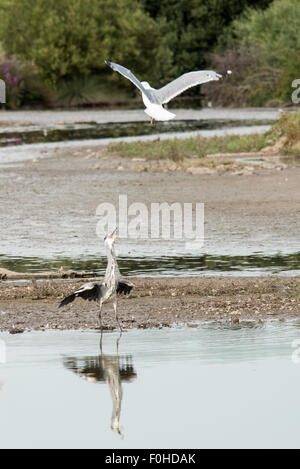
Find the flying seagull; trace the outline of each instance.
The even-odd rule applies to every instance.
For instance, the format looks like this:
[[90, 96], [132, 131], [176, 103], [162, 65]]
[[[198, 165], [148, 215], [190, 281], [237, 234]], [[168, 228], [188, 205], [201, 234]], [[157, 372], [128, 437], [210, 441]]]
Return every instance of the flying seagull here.
[[[144, 112], [150, 116], [151, 120], [151, 124], [153, 124], [155, 120], [164, 121], [173, 119], [176, 115], [164, 109], [163, 104], [167, 103], [175, 97], [190, 88], [210, 81], [217, 81], [222, 78], [222, 75], [210, 70], [194, 71], [186, 73], [159, 89], [153, 89], [147, 81], [140, 82], [130, 70], [118, 64], [108, 61], [104, 61], [107, 65], [128, 79], [140, 90], [144, 104], [146, 108]], [[226, 73], [230, 74], [231, 70]]]
[[72, 302], [78, 297], [91, 301], [99, 301], [99, 318], [100, 328], [102, 329], [101, 313], [102, 309], [102, 304], [112, 300], [113, 302], [115, 317], [121, 332], [122, 330], [117, 313], [117, 294], [129, 294], [134, 285], [131, 281], [122, 279], [120, 278], [120, 274], [114, 250], [114, 243], [117, 238], [115, 234], [116, 230], [114, 230], [111, 234], [105, 237], [104, 242], [106, 248], [108, 261], [105, 276], [103, 282], [90, 282], [83, 285], [77, 290], [62, 300], [59, 307], [62, 307]]

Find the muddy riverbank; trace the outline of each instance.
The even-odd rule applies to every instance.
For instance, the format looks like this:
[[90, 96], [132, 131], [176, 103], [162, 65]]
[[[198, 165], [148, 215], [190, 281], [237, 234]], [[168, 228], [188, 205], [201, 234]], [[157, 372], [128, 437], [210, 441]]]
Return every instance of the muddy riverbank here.
[[[45, 158], [36, 158], [35, 153], [31, 160], [0, 168], [0, 197], [3, 202], [0, 206], [0, 234], [2, 254], [8, 256], [40, 257], [45, 258], [86, 256], [91, 255], [99, 257], [104, 254], [103, 241], [96, 236], [96, 227], [99, 219], [96, 215], [97, 206], [106, 201], [118, 207], [120, 193], [127, 196], [128, 206], [136, 201], [145, 204], [149, 211], [153, 202], [204, 203], [205, 217], [205, 240], [203, 248], [196, 254], [248, 255], [259, 251], [267, 255], [279, 252], [299, 252], [300, 194], [299, 187], [300, 167], [293, 164], [273, 167], [266, 165], [245, 165], [249, 168], [240, 169], [240, 163], [230, 165], [230, 170], [221, 165], [217, 170], [191, 173], [164, 167], [166, 161], [151, 170], [151, 162], [136, 161], [111, 155], [105, 147], [91, 148], [83, 146], [77, 149], [60, 149]], [[178, 255], [185, 256], [189, 254], [175, 239], [168, 242], [161, 241], [159, 245], [151, 241], [120, 239], [117, 248], [120, 256], [130, 256]]]
[[[245, 320], [263, 321], [276, 318], [282, 320], [293, 318], [300, 318], [300, 286], [299, 277], [293, 279], [276, 277], [266, 278], [144, 278], [132, 278], [136, 286], [129, 297], [121, 297], [119, 301], [119, 315], [124, 329], [139, 328], [166, 327], [175, 324], [195, 324], [199, 321], [219, 321], [223, 320], [235, 323]], [[82, 279], [16, 283], [0, 282], [0, 331], [63, 329], [93, 329], [98, 327], [98, 305], [78, 299], [70, 306], [58, 308], [61, 299], [83, 283]], [[103, 322], [105, 328], [112, 329], [116, 328], [112, 304], [104, 305]]]
[[[88, 109], [75, 109], [71, 110], [55, 110], [5, 111], [0, 112], [0, 127], [18, 126], [39, 125], [45, 126], [65, 123], [66, 124], [72, 124], [86, 122], [95, 122], [99, 123], [118, 122], [149, 121], [149, 117], [145, 113], [143, 109], [137, 110], [110, 110]], [[280, 109], [276, 108], [253, 108], [233, 109], [221, 108], [217, 109], [207, 108], [201, 109], [178, 109], [174, 110], [176, 115], [175, 119], [191, 120], [194, 119], [222, 119], [247, 120], [245, 119], [260, 120], [275, 119], [279, 117], [280, 113]]]

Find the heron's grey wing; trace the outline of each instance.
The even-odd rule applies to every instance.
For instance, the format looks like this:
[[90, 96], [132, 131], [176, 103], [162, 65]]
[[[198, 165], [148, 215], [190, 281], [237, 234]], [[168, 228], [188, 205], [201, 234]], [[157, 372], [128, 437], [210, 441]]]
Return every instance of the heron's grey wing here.
[[121, 294], [123, 293], [125, 295], [130, 293], [132, 289], [135, 285], [131, 281], [123, 279], [121, 279], [118, 281], [117, 288], [117, 294]]
[[63, 299], [59, 305], [59, 307], [65, 306], [66, 305], [74, 301], [76, 297], [80, 297], [86, 300], [92, 301], [96, 301], [104, 295], [105, 286], [101, 283], [97, 282], [90, 282], [83, 285], [77, 290], [70, 295]]
[[112, 68], [112, 70], [116, 71], [128, 79], [141, 91], [146, 95], [150, 102], [154, 102], [152, 92], [151, 90], [146, 90], [143, 86], [142, 84], [130, 70], [118, 64], [109, 61], [105, 61], [106, 64]]
[[154, 90], [153, 93], [156, 99], [159, 104], [163, 104], [168, 102], [172, 99], [186, 90], [192, 87], [211, 81], [216, 81], [223, 77], [214, 71], [205, 71], [197, 71], [191, 72], [184, 74], [179, 77], [158, 90]]

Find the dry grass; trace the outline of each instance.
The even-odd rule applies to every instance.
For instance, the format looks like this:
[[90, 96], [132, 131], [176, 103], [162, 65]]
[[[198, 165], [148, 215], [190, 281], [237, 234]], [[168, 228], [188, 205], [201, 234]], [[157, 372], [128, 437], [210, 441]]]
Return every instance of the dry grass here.
[[127, 158], [142, 158], [146, 160], [155, 160], [168, 159], [175, 162], [180, 161], [186, 158], [204, 158], [207, 154], [223, 153], [259, 152], [266, 144], [267, 136], [260, 134], [258, 135], [252, 135], [216, 137], [209, 138], [200, 136], [192, 138], [184, 139], [157, 140], [149, 142], [132, 142], [128, 143], [122, 142], [114, 143], [110, 143], [108, 147], [108, 152]]
[[270, 135], [274, 141], [279, 141], [281, 138], [282, 144], [282, 151], [287, 154], [295, 154], [300, 155], [300, 110], [299, 112], [287, 114], [283, 114], [280, 118], [274, 125], [271, 130]]
[[274, 123], [270, 131], [264, 134], [246, 135], [232, 135], [221, 137], [203, 137], [199, 136], [185, 139], [176, 139], [162, 140], [158, 139], [154, 141], [142, 142], [140, 141], [127, 143], [121, 142], [108, 144], [108, 152], [118, 156], [133, 159], [148, 161], [170, 160], [176, 163], [184, 161], [188, 159], [194, 160], [198, 160], [200, 165], [211, 166], [207, 161], [200, 163], [207, 155], [214, 154], [257, 153], [261, 152], [264, 148], [268, 148], [274, 151], [274, 154], [300, 154], [300, 112], [284, 114]]

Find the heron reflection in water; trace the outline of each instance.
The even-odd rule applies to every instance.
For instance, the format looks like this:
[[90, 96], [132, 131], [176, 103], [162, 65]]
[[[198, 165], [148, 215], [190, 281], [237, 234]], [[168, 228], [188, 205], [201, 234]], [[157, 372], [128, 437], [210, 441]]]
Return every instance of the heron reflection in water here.
[[123, 394], [122, 385], [122, 381], [131, 382], [137, 375], [132, 364], [132, 355], [123, 355], [119, 356], [119, 345], [121, 334], [116, 341], [116, 355], [107, 355], [103, 353], [102, 342], [102, 332], [100, 339], [100, 354], [95, 356], [75, 357], [64, 357], [63, 362], [64, 366], [82, 378], [94, 383], [102, 383], [106, 382], [108, 384], [113, 404], [111, 420], [111, 429], [122, 436], [122, 429], [120, 423], [121, 406]]

